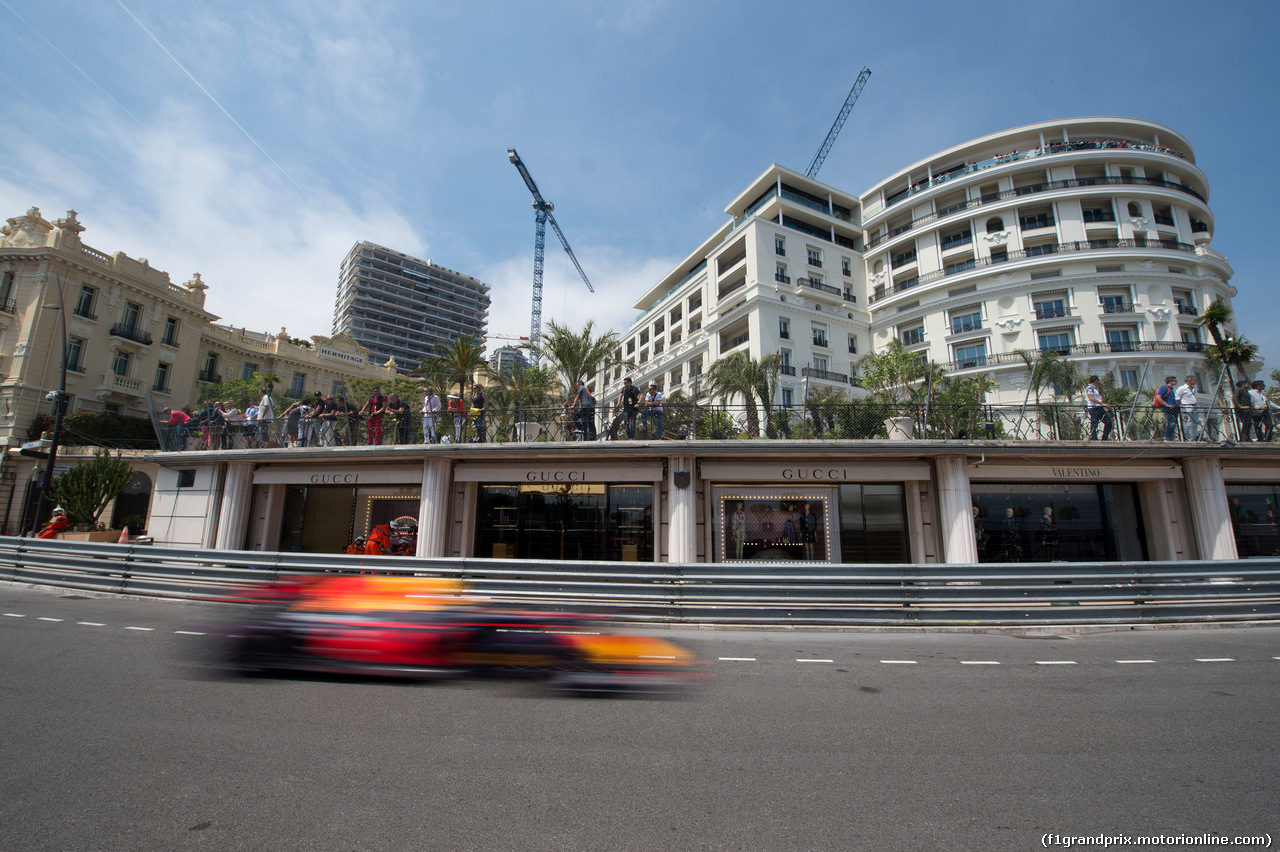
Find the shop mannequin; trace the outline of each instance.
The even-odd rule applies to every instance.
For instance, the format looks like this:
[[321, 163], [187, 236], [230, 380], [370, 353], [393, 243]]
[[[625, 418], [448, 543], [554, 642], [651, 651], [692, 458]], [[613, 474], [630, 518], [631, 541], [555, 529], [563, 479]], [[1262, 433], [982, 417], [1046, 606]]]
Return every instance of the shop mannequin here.
[[1057, 524], [1052, 506], [1045, 506], [1039, 523], [1040, 539], [1045, 555], [1045, 561], [1055, 561], [1058, 542], [1058, 535]]
[[1020, 527], [1013, 508], [1006, 508], [1005, 513], [1006, 520], [1003, 538], [1003, 543], [1008, 561], [1015, 562], [1021, 561], [1022, 549], [1020, 538]]

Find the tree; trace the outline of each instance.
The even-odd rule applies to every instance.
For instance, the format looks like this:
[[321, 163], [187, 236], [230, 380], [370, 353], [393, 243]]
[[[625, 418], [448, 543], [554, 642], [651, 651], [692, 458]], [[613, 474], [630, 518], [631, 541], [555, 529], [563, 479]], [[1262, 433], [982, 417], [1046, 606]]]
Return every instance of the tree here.
[[203, 386], [200, 403], [203, 404], [209, 400], [220, 401], [230, 400], [237, 408], [244, 409], [249, 405], [258, 403], [261, 399], [263, 388], [271, 388], [273, 405], [278, 402], [281, 396], [274, 389], [274, 385], [282, 381], [279, 376], [270, 373], [260, 374], [255, 372], [251, 378], [226, 381], [218, 384], [207, 384]]
[[746, 410], [746, 428], [748, 437], [760, 437], [760, 413], [756, 405], [757, 398], [764, 408], [766, 423], [771, 421], [773, 398], [776, 393], [782, 355], [772, 352], [757, 361], [740, 352], [720, 359], [712, 365], [706, 374], [708, 393], [713, 396], [718, 395], [728, 398], [742, 397]]
[[588, 381], [602, 365], [611, 366], [613, 353], [618, 347], [618, 334], [612, 331], [596, 336], [594, 332], [594, 320], [589, 320], [580, 332], [575, 332], [551, 319], [539, 343], [541, 354], [547, 359], [563, 381], [566, 395], [573, 393], [579, 381]]
[[465, 387], [475, 373], [489, 374], [489, 367], [483, 356], [483, 346], [477, 338], [458, 336], [439, 354], [426, 359], [414, 372], [428, 376], [429, 384], [432, 377], [441, 382], [441, 389], [448, 390], [456, 382], [459, 397], [465, 397]]
[[858, 363], [859, 373], [863, 381], [878, 395], [895, 405], [900, 405], [915, 398], [914, 384], [929, 375], [930, 367], [927, 361], [918, 354], [905, 348], [900, 340], [895, 338], [883, 351], [867, 355]]
[[117, 454], [114, 458], [104, 450], [98, 450], [95, 455], [94, 460], [71, 469], [54, 479], [50, 487], [50, 497], [66, 510], [73, 523], [95, 526], [106, 506], [128, 486], [135, 476], [132, 466]]
[[1228, 345], [1231, 338], [1224, 335], [1223, 330], [1225, 326], [1233, 324], [1233, 311], [1222, 299], [1209, 303], [1195, 321], [1196, 325], [1208, 331], [1214, 345], [1206, 347], [1205, 354], [1209, 362], [1223, 364], [1226, 369], [1226, 382], [1229, 387], [1234, 387], [1235, 379], [1231, 371], [1233, 365], [1240, 369], [1257, 355], [1257, 346], [1250, 344], [1242, 338], [1236, 338], [1238, 344]]
[[1204, 356], [1209, 363], [1215, 365], [1224, 365], [1227, 369], [1227, 380], [1229, 385], [1235, 387], [1230, 368], [1235, 367], [1242, 379], [1247, 378], [1245, 371], [1245, 365], [1255, 360], [1259, 350], [1258, 345], [1252, 343], [1243, 337], [1228, 337], [1222, 339], [1220, 343], [1216, 343], [1205, 347]]

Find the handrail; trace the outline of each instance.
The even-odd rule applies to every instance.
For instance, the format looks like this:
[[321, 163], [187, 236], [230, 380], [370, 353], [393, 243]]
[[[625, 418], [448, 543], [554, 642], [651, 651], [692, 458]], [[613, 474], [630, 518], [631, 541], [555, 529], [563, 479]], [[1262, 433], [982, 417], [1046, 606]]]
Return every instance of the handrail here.
[[0, 540], [0, 580], [98, 592], [191, 600], [227, 600], [236, 586], [319, 573], [426, 575], [459, 580], [497, 605], [604, 614], [632, 623], [948, 626], [976, 628], [1005, 625], [1119, 624], [1280, 620], [1280, 560], [978, 564], [973, 565], [705, 563], [701, 564], [577, 562], [459, 558], [430, 559], [185, 549], [5, 537]]

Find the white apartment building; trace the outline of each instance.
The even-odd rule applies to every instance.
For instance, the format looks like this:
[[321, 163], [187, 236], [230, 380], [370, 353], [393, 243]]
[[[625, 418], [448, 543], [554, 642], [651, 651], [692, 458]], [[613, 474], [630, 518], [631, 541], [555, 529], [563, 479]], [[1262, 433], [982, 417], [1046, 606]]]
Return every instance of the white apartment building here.
[[[1046, 122], [997, 133], [953, 147], [913, 164], [854, 197], [775, 164], [724, 209], [731, 219], [635, 304], [643, 313], [624, 337], [621, 356], [639, 365], [635, 379], [703, 396], [695, 378], [719, 356], [742, 350], [755, 359], [774, 351], [783, 355], [779, 404], [788, 404], [816, 386], [849, 387], [861, 356], [895, 339], [956, 375], [989, 373], [1000, 385], [990, 401], [1022, 400], [1028, 373], [1018, 350], [1054, 352], [1078, 365], [1081, 373], [1114, 373], [1123, 385], [1149, 386], [1202, 369], [1202, 336], [1194, 321], [1205, 304], [1234, 297], [1228, 260], [1214, 248], [1208, 184], [1187, 141], [1173, 130], [1151, 122], [1119, 118], [1081, 118]], [[615, 386], [621, 370], [612, 371], [606, 390]]]

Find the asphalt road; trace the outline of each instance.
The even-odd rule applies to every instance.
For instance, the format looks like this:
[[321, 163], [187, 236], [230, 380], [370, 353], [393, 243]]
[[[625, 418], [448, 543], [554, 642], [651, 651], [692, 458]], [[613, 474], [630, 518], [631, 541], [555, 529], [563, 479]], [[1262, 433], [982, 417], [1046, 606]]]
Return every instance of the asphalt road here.
[[[1280, 844], [1280, 627], [1127, 631], [1039, 637], [975, 634], [665, 632], [714, 662], [715, 682], [683, 699], [587, 699], [553, 696], [530, 684], [463, 681], [422, 686], [339, 678], [220, 679], [182, 663], [184, 646], [202, 639], [177, 633], [216, 616], [215, 606], [101, 598], [0, 585], [0, 743], [0, 849], [5, 850], [952, 850], [1041, 849], [1044, 836], [1263, 835]], [[1207, 844], [1145, 848], [1222, 848]]]

